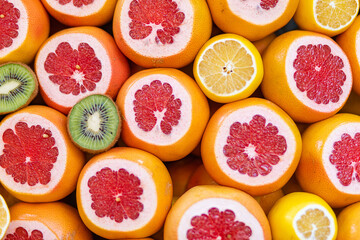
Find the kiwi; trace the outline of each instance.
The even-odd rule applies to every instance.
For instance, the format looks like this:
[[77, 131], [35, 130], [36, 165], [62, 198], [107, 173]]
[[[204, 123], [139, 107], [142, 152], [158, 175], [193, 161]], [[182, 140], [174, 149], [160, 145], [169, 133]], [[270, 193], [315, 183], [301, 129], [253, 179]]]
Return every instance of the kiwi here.
[[32, 100], [37, 96], [38, 92], [38, 81], [36, 76], [33, 70], [28, 66], [22, 63], [18, 62], [10, 62], [0, 65], [0, 115], [1, 115], [16, 111], [19, 109], [29, 105]]
[[70, 137], [74, 144], [82, 150], [89, 153], [98, 153], [103, 152], [111, 148], [119, 139], [121, 128], [121, 117], [117, 106], [111, 98], [105, 95], [99, 94], [93, 94], [82, 99], [73, 106], [68, 115], [67, 126]]

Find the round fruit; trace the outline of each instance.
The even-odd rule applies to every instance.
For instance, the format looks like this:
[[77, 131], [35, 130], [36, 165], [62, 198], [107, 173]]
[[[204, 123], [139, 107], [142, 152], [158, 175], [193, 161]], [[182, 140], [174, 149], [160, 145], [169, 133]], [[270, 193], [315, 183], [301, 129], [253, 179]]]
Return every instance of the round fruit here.
[[178, 68], [186, 66], [192, 62], [201, 46], [210, 38], [212, 27], [212, 22], [210, 12], [205, 0], [119, 0], [116, 7], [113, 20], [113, 29], [114, 37], [121, 51], [131, 60], [137, 64], [144, 67], [169, 67]]
[[351, 114], [341, 113], [319, 122], [310, 125], [304, 132], [302, 136], [303, 140], [303, 149], [300, 162], [296, 172], [297, 179], [301, 187], [304, 191], [313, 193], [321, 197], [331, 206], [336, 208], [345, 206], [355, 202], [360, 201], [360, 166], [359, 161], [360, 151], [359, 147], [360, 141], [360, 116]]
[[280, 189], [275, 191], [264, 195], [258, 196], [255, 197], [255, 198], [258, 202], [264, 211], [266, 215], [267, 215], [273, 206], [276, 202], [278, 200], [285, 195], [282, 189]]
[[132, 148], [124, 147], [122, 148], [114, 148], [104, 153], [99, 154], [89, 160], [81, 172], [77, 186], [77, 204], [80, 215], [82, 219], [88, 228], [99, 236], [112, 239], [117, 238], [141, 238], [146, 237], [157, 232], [162, 226], [171, 204], [173, 192], [172, 184], [170, 176], [165, 166], [160, 159], [149, 153], [138, 149]]
[[338, 230], [337, 239], [340, 240], [354, 239], [358, 238], [359, 235], [360, 237], [360, 202], [358, 202], [348, 206], [341, 210], [337, 217], [338, 223]]
[[72, 143], [67, 133], [66, 126], [66, 116], [59, 112], [49, 107], [36, 105], [31, 105], [7, 116], [0, 122], [0, 179], [5, 189], [17, 198], [23, 201], [34, 202], [46, 202], [60, 200], [75, 190], [77, 180], [80, 172], [85, 162], [84, 154]]
[[188, 155], [199, 143], [209, 118], [209, 106], [206, 98], [193, 79], [184, 73], [176, 69], [166, 68], [155, 68], [138, 72], [130, 77], [124, 84], [120, 90], [116, 102], [124, 119], [121, 137], [128, 146], [142, 149], [152, 153], [164, 161], [172, 161], [181, 159]]
[[113, 98], [115, 98], [123, 82], [128, 78], [130, 71], [127, 60], [118, 49], [115, 42], [110, 34], [99, 28], [95, 27], [75, 27], [60, 31], [51, 36], [41, 47], [35, 59], [35, 69], [40, 85], [40, 92], [46, 104], [66, 114], [80, 99], [93, 94], [105, 94]]
[[9, 226], [10, 222], [10, 214], [8, 206], [5, 200], [1, 194], [0, 196], [0, 239], [4, 239], [5, 234]]
[[217, 110], [211, 118], [207, 126], [202, 139], [201, 148], [202, 159], [205, 167], [210, 176], [219, 184], [234, 187], [242, 190], [254, 196], [267, 194], [277, 190], [283, 187], [293, 174], [300, 158], [301, 150], [301, 136], [295, 124], [292, 120], [284, 111], [274, 104], [267, 100], [258, 98], [249, 98], [235, 102], [226, 104]]
[[277, 35], [274, 33], [273, 33], [259, 40], [255, 41], [252, 42], [259, 52], [262, 55], [270, 43], [275, 39]]
[[187, 190], [193, 187], [200, 185], [217, 185], [217, 184], [211, 177], [206, 170], [203, 164], [200, 164], [191, 175], [187, 183], [187, 187], [186, 188]]
[[349, 61], [347, 57], [340, 47], [330, 38], [324, 35], [307, 31], [295, 30], [283, 34], [274, 39], [268, 47], [263, 56], [264, 66], [264, 77], [261, 85], [261, 89], [264, 97], [270, 100], [279, 106], [289, 114], [294, 121], [312, 123], [330, 117], [340, 110], [345, 103], [350, 94], [352, 86], [352, 75]]

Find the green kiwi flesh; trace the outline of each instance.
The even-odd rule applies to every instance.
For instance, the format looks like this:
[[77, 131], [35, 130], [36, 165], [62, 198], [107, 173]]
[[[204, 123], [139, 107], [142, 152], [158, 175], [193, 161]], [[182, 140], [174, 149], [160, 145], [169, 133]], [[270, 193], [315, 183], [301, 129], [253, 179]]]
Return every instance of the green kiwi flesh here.
[[30, 104], [30, 103], [36, 96], [38, 92], [38, 81], [35, 74], [31, 68], [26, 65], [22, 63], [10, 62], [0, 65], [0, 115], [8, 113], [13, 112]]
[[121, 120], [119, 111], [113, 100], [109, 96], [98, 94], [94, 94], [84, 98], [74, 105], [68, 115], [68, 123], [67, 125], [69, 134], [73, 142], [82, 150], [91, 153], [97, 153], [105, 151], [111, 148], [117, 142], [120, 135], [121, 125]]

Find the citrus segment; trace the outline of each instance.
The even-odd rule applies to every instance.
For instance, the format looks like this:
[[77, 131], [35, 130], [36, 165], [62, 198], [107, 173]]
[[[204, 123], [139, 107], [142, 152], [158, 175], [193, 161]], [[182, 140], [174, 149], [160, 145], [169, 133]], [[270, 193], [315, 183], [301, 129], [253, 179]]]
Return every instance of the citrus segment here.
[[3, 239], [8, 228], [10, 223], [10, 214], [8, 206], [5, 200], [1, 194], [0, 197], [0, 239]]
[[240, 36], [233, 34], [222, 34], [211, 38], [200, 50], [194, 62], [194, 75], [198, 84], [206, 95], [212, 100], [218, 102], [229, 102], [245, 98], [251, 95], [260, 84], [263, 76], [263, 68], [260, 54], [251, 42]]
[[19, 36], [18, 29], [19, 29], [18, 22], [20, 17], [20, 13], [19, 9], [15, 7], [13, 3], [9, 2], [6, 0], [1, 0], [0, 4], [1, 6], [0, 13], [1, 11], [0, 20], [0, 29], [1, 34], [0, 49], [1, 50], [7, 47], [10, 47], [13, 43], [13, 39]]

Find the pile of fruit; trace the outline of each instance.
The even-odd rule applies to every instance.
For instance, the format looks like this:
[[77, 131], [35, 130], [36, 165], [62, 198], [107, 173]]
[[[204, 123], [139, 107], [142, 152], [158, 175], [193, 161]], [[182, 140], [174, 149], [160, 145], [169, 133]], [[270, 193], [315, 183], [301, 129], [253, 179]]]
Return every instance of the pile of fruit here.
[[202, 240], [283, 239], [344, 240], [359, 239], [360, 232], [360, 31], [359, 0], [0, 0], [0, 239], [11, 240], [76, 240], [105, 239]]

